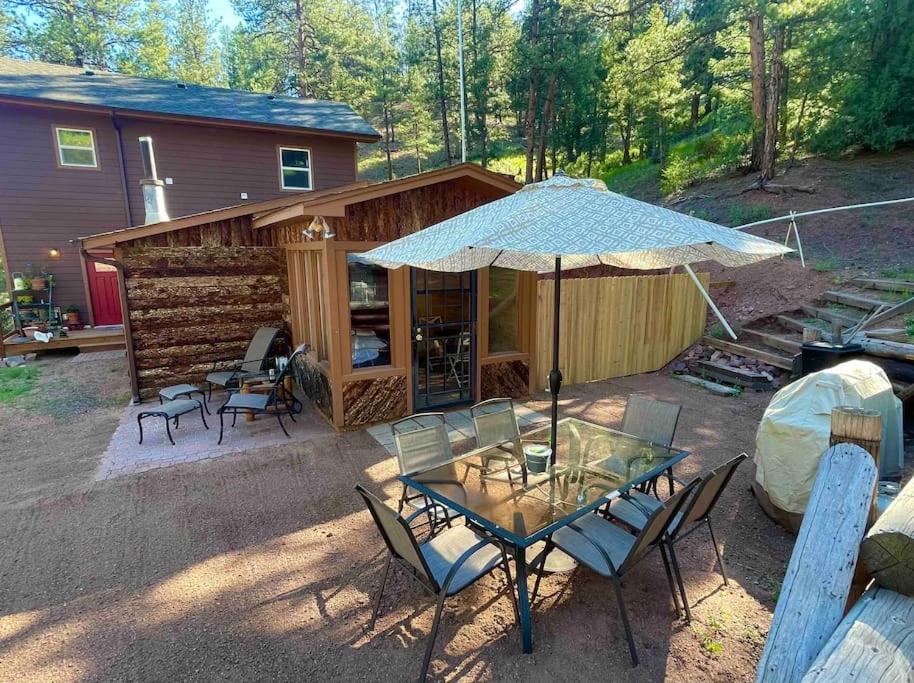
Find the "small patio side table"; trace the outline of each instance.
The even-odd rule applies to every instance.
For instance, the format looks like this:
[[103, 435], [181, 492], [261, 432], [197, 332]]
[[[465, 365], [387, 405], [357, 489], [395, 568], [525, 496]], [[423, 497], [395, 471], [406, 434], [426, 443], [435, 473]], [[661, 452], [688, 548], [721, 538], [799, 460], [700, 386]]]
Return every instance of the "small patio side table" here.
[[[542, 474], [529, 473], [524, 483], [518, 477], [511, 482], [489, 477], [479, 467], [480, 457], [504, 449], [500, 444], [481, 448], [430, 469], [400, 476], [401, 482], [467, 517], [468, 523], [501, 542], [514, 555], [523, 652], [531, 653], [533, 646], [531, 609], [527, 585], [527, 550], [534, 544], [581, 517], [591, 513], [611, 499], [654, 478], [690, 454], [686, 451], [664, 447], [615, 430], [573, 418], [564, 418], [558, 422], [556, 464]], [[524, 433], [525, 438], [549, 439], [551, 425]]]

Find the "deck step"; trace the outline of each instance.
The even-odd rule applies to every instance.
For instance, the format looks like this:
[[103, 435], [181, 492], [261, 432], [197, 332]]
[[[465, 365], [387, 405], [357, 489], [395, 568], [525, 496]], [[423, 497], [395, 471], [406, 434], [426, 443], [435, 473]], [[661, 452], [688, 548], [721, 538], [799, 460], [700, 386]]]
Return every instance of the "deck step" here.
[[825, 329], [825, 325], [818, 325], [807, 323], [801, 320], [784, 315], [779, 315], [775, 317], [779, 323], [789, 328], [802, 333], [805, 329], [810, 328], [816, 329], [820, 331], [822, 335], [822, 339], [829, 342], [831, 338], [831, 333]]
[[801, 350], [802, 342], [778, 335], [757, 330], [744, 328], [740, 333], [781, 351], [786, 351], [792, 354], [797, 353]]
[[760, 350], [741, 344], [727, 341], [708, 336], [704, 336], [701, 341], [707, 345], [717, 349], [745, 357], [755, 359], [776, 367], [792, 372], [795, 371], [794, 358], [781, 355]]
[[903, 280], [881, 279], [859, 278], [850, 281], [855, 285], [862, 288], [896, 292], [914, 292], [914, 282]]
[[865, 311], [870, 311], [881, 306], [892, 306], [890, 302], [870, 298], [856, 294], [840, 291], [830, 290], [823, 293], [823, 299], [844, 305], [861, 309]]
[[810, 316], [819, 318], [831, 322], [837, 322], [844, 326], [851, 327], [855, 326], [860, 322], [861, 318], [848, 315], [844, 313], [823, 308], [819, 308], [812, 306], [803, 306], [802, 310]]

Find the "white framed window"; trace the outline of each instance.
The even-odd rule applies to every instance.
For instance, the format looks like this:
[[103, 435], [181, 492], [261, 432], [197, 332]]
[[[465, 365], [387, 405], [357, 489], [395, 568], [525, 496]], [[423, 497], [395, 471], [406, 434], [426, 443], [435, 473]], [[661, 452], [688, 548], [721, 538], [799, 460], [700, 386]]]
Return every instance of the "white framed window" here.
[[313, 190], [313, 176], [310, 150], [305, 148], [279, 147], [279, 156], [281, 188], [285, 190]]
[[90, 129], [58, 127], [54, 129], [58, 153], [59, 166], [83, 168], [98, 168], [98, 163], [94, 131]]

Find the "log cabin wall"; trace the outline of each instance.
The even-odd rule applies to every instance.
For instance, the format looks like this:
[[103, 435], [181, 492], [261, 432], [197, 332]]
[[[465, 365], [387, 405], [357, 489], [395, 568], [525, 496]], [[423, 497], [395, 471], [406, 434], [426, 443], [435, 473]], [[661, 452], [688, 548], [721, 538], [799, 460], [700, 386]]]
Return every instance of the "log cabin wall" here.
[[267, 326], [285, 328], [287, 315], [287, 286], [284, 249], [260, 246], [249, 216], [229, 220], [204, 224], [119, 244], [116, 256], [124, 265], [128, 307], [135, 351], [137, 376], [141, 398], [153, 398], [163, 386], [181, 383], [201, 384], [215, 362], [243, 357], [250, 339], [258, 327]]

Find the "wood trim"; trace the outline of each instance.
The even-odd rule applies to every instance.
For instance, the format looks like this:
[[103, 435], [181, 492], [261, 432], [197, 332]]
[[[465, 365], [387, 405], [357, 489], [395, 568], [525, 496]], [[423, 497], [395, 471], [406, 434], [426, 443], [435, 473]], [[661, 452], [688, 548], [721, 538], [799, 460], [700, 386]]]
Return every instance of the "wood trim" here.
[[221, 209], [191, 215], [160, 223], [126, 228], [77, 238], [86, 249], [107, 246], [204, 224], [255, 214], [261, 214], [257, 219], [257, 230], [272, 225], [280, 221], [269, 221], [269, 212], [301, 203], [302, 215], [315, 215], [334, 216], [333, 211], [343, 211], [339, 216], [345, 216], [345, 206], [392, 194], [464, 177], [471, 177], [512, 194], [522, 186], [510, 179], [470, 163], [466, 163], [395, 180], [376, 183], [359, 182], [325, 190], [298, 193], [270, 200], [235, 205]]
[[342, 376], [342, 381], [344, 384], [356, 381], [360, 381], [407, 375], [405, 369], [391, 366], [384, 366], [382, 367], [372, 367], [359, 369], [355, 369], [351, 372]]
[[324, 241], [307, 241], [309, 242], [289, 243], [282, 247], [288, 251], [321, 251], [325, 250]]
[[[344, 404], [342, 394], [342, 383], [341, 379], [344, 373], [342, 334], [343, 323], [340, 313], [340, 283], [339, 260], [331, 255], [326, 248], [323, 260], [325, 291], [326, 298], [325, 303], [328, 345], [329, 375], [332, 397], [332, 412], [333, 424], [338, 427], [342, 427], [344, 419]], [[348, 320], [345, 325], [348, 329]]]
[[530, 361], [530, 354], [525, 352], [502, 352], [487, 356], [486, 358], [481, 361], [480, 365], [486, 365], [506, 362], [521, 361]]
[[[92, 294], [89, 282], [89, 278], [87, 270], [89, 261], [86, 259], [82, 250], [80, 250], [79, 256], [81, 267], [81, 277], [85, 294], [88, 324], [95, 327], [94, 310], [94, 304], [92, 300]], [[122, 310], [122, 319], [126, 316], [126, 312]], [[113, 259], [113, 252], [111, 256]]]
[[[365, 202], [373, 199], [465, 177], [470, 177], [505, 191], [510, 194], [516, 192], [521, 186], [508, 177], [483, 169], [475, 164], [464, 163], [432, 171], [425, 172], [402, 178], [358, 187], [348, 186], [335, 193], [326, 195], [322, 197], [306, 198], [302, 208], [305, 215], [344, 216], [345, 207], [352, 204]], [[258, 227], [266, 227], [272, 223], [264, 221]]]
[[489, 334], [488, 302], [490, 285], [490, 272], [488, 267], [477, 270], [476, 284], [477, 291], [475, 337], [476, 352], [474, 398], [474, 402], [479, 402], [482, 396], [481, 389], [481, 369], [485, 361], [489, 356], [488, 346]]

